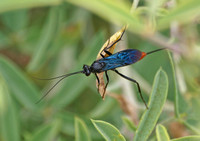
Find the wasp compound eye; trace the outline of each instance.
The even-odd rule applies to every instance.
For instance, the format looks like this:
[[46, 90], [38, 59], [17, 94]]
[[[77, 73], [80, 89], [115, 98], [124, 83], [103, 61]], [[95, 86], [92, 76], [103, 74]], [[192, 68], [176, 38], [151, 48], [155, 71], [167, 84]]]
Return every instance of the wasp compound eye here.
[[90, 66], [87, 65], [83, 65], [83, 71], [86, 76], [89, 76], [91, 73]]

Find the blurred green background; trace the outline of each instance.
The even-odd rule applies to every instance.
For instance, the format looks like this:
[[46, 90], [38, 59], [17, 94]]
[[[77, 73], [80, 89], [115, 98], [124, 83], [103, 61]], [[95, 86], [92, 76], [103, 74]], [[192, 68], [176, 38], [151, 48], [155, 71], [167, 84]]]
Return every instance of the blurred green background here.
[[[100, 49], [104, 43], [109, 37], [122, 28], [125, 24], [129, 25], [122, 40], [116, 47], [115, 52], [127, 48], [138, 49], [145, 52], [151, 51], [158, 48], [165, 47], [175, 49], [171, 52], [173, 63], [171, 64], [167, 51], [162, 51], [151, 55], [133, 65], [118, 70], [139, 82], [146, 101], [148, 101], [152, 86], [154, 77], [160, 66], [167, 74], [169, 81], [168, 97], [158, 122], [164, 125], [168, 132], [171, 139], [180, 137], [200, 134], [200, 113], [199, 109], [200, 103], [200, 16], [200, 2], [197, 0], [183, 1], [179, 0], [137, 0], [133, 1], [125, 0], [66, 0], [62, 1], [58, 0], [24, 0], [20, 1], [14, 0], [1, 0], [0, 5], [0, 121], [0, 141], [39, 140], [44, 141], [54, 140], [59, 141], [70, 140], [78, 140], [77, 128], [80, 126], [86, 127], [80, 131], [92, 140], [97, 141], [104, 140], [92, 124], [91, 119], [96, 119], [108, 122], [115, 126], [124, 135], [127, 140], [132, 140], [135, 131], [130, 130], [127, 121], [137, 126], [139, 120], [145, 109], [134, 84], [123, 79], [109, 71], [110, 81], [108, 87], [108, 91], [114, 93], [115, 96], [106, 96], [105, 100], [102, 100], [96, 89], [96, 79], [94, 75], [87, 77], [81, 74], [67, 78], [61, 83], [46, 97], [38, 104], [35, 102], [57, 81], [43, 81], [34, 79], [33, 77], [46, 78], [81, 70], [84, 63], [90, 65], [95, 59]], [[156, 140], [155, 130], [148, 139], [150, 140]], [[75, 126], [75, 119], [81, 123], [77, 122], [79, 126]], [[127, 104], [132, 110], [126, 109]], [[174, 62], [175, 69], [171, 66]], [[85, 130], [88, 134], [84, 133]]]

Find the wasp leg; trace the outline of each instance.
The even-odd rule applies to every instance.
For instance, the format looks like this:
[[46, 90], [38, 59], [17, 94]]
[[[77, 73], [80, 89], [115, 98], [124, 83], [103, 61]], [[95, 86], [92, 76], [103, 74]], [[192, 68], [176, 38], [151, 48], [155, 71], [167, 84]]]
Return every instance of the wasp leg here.
[[100, 81], [96, 73], [95, 74], [96, 78], [98, 82], [98, 87], [97, 91], [99, 92], [99, 89]]
[[[102, 50], [109, 56], [113, 54], [112, 53], [106, 50]], [[100, 57], [105, 58], [105, 56], [101, 53], [99, 54], [102, 56]]]
[[112, 56], [112, 53], [106, 50], [104, 52], [110, 56], [111, 54]]
[[[110, 42], [110, 37], [108, 40], [107, 46], [102, 50], [100, 54], [102, 58], [106, 58], [105, 57], [102, 53], [103, 51], [107, 54], [105, 51], [105, 50], [108, 46]], [[109, 53], [108, 55], [110, 56]]]
[[100, 54], [102, 58], [104, 58], [106, 57], [101, 53]]
[[140, 96], [146, 107], [148, 110], [148, 107], [142, 95], [139, 83], [135, 80], [126, 76], [122, 74], [116, 70], [112, 70], [114, 71], [122, 77], [137, 84], [137, 86]]
[[[109, 43], [110, 43], [110, 38], [106, 47], [102, 50], [100, 54], [103, 58], [106, 58], [102, 55], [102, 52], [104, 51], [105, 53], [108, 54], [109, 56], [113, 54], [108, 51], [107, 51], [108, 49], [111, 48], [113, 45], [115, 45], [116, 43], [119, 42], [122, 38], [124, 34], [126, 27], [121, 35], [120, 38], [111, 44], [110, 46]], [[109, 45], [109, 46], [108, 46]]]
[[109, 46], [108, 46], [103, 50], [106, 50], [110, 48], [114, 45], [121, 40], [125, 32], [125, 28], [119, 39], [114, 42]]
[[103, 99], [105, 97], [106, 89], [108, 85], [109, 81], [109, 77], [108, 76], [107, 71], [105, 71], [105, 75], [106, 75], [107, 82], [104, 88], [104, 91], [102, 97]]

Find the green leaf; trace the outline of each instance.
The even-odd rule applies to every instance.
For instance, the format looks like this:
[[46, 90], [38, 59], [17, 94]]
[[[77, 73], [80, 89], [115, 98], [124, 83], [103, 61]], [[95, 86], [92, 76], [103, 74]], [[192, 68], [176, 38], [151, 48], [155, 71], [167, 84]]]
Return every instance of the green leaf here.
[[176, 117], [177, 118], [181, 117], [180, 116], [179, 111], [179, 105], [178, 100], [179, 102], [178, 95], [178, 89], [177, 84], [178, 86], [175, 72], [175, 69], [174, 62], [171, 55], [169, 51], [168, 50], [168, 54], [170, 61], [171, 67], [173, 75], [174, 90], [174, 98], [175, 96], [174, 100], [175, 98], [174, 103], [174, 109]]
[[153, 90], [152, 90], [149, 102], [149, 109], [146, 110], [141, 119], [137, 131], [136, 129], [136, 134], [134, 138], [134, 141], [146, 141], [152, 132], [160, 115], [162, 111], [162, 109], [166, 100], [168, 91], [168, 81], [167, 74], [161, 69], [159, 69], [155, 76], [154, 82], [153, 85]]
[[[73, 113], [67, 112], [63, 112], [59, 114], [58, 117], [62, 122], [61, 128], [62, 132], [68, 135], [74, 136], [75, 134], [75, 129], [74, 125], [75, 121], [74, 115], [75, 116]], [[84, 119], [84, 121], [86, 124], [89, 131], [90, 135], [92, 139], [101, 140], [102, 138], [96, 131], [90, 120], [87, 120], [89, 119], [84, 117], [86, 116], [77, 115], [80, 117], [82, 118], [80, 119]]]
[[157, 124], [156, 131], [157, 141], [170, 141], [170, 138], [165, 127], [163, 125], [159, 124], [158, 126]]
[[118, 129], [109, 123], [103, 121], [97, 120], [91, 120], [95, 127], [98, 131], [104, 138], [107, 141], [125, 141], [125, 140], [124, 136], [120, 133]]
[[5, 59], [2, 57], [0, 57], [0, 72], [6, 81], [6, 83], [9, 89], [12, 93], [15, 98], [23, 105], [27, 108], [33, 110], [37, 109], [39, 105], [38, 105], [34, 103], [38, 100], [38, 96], [39, 92], [34, 85], [34, 84], [29, 81], [23, 74], [19, 68], [12, 63], [6, 59]]
[[200, 13], [200, 4], [198, 0], [186, 0], [188, 1], [183, 1], [177, 6], [173, 9], [166, 15], [158, 21], [158, 29], [167, 28], [168, 28], [172, 21], [178, 21], [180, 23], [185, 23], [189, 22]]
[[186, 121], [182, 120], [181, 119], [181, 123], [182, 123], [190, 130], [196, 134], [200, 135], [200, 129], [196, 127], [193, 125], [192, 125]]
[[10, 38], [6, 35], [8, 34], [3, 33], [5, 32], [0, 31], [0, 49], [2, 49], [6, 47], [6, 45], [7, 47], [9, 43], [10, 45]]
[[48, 50], [51, 46], [51, 44], [54, 39], [56, 35], [56, 32], [58, 27], [59, 11], [59, 7], [52, 7], [49, 12], [49, 14], [45, 24], [44, 24], [42, 32], [38, 42], [35, 48], [35, 50], [33, 54], [32, 59], [28, 66], [28, 70], [30, 71], [34, 71], [38, 70], [45, 61], [47, 57], [47, 52]]
[[53, 141], [55, 140], [59, 130], [60, 126], [60, 121], [58, 120], [56, 120], [54, 121], [49, 124], [45, 125], [40, 125], [42, 126], [38, 128], [40, 129], [37, 129], [35, 133], [34, 132], [32, 138], [28, 139], [31, 141]]
[[123, 25], [128, 23], [129, 25], [129, 29], [133, 29], [131, 30], [136, 33], [140, 33], [144, 28], [143, 24], [140, 23], [137, 16], [133, 14], [130, 13], [130, 4], [125, 3], [125, 1], [107, 0], [69, 0], [65, 0], [65, 1], [84, 8], [105, 19], [113, 23]]
[[179, 138], [175, 139], [170, 140], [172, 141], [200, 141], [200, 136], [188, 136], [186, 137]]
[[84, 122], [84, 121], [77, 117], [75, 117], [75, 141], [91, 141], [91, 140], [86, 124]]
[[123, 116], [122, 119], [125, 124], [128, 128], [134, 132], [136, 131], [136, 125], [127, 117]]
[[2, 14], [2, 20], [5, 25], [10, 29], [14, 31], [17, 31], [22, 29], [25, 28], [28, 22], [28, 16], [27, 12], [28, 14], [27, 10], [15, 10], [17, 11], [13, 11]]
[[16, 112], [16, 108], [13, 104], [13, 102], [7, 87], [1, 75], [0, 76], [0, 132], [0, 140], [9, 141], [20, 141], [19, 126], [19, 122], [18, 118], [19, 116]]
[[29, 8], [38, 7], [44, 6], [57, 5], [61, 3], [63, 1], [59, 0], [21, 0], [20, 2], [17, 0], [1, 0], [0, 3], [0, 13], [2, 13], [8, 11], [19, 9]]
[[[94, 118], [100, 118], [105, 116], [112, 111], [112, 110], [115, 106], [116, 104], [116, 100], [112, 99], [114, 98], [107, 97], [106, 100], [98, 102], [94, 108], [88, 113], [89, 117]], [[96, 88], [95, 89], [96, 91]]]

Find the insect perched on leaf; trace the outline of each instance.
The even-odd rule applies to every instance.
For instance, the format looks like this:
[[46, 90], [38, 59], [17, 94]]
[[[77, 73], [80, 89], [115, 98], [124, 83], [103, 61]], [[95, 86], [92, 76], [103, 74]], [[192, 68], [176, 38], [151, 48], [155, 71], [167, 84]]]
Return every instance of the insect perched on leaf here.
[[[162, 48], [151, 51], [146, 53], [138, 50], [136, 49], [128, 49], [120, 51], [114, 54], [108, 51], [114, 45], [119, 41], [122, 39], [120, 38], [114, 42], [111, 44], [110, 45], [108, 40], [108, 46], [105, 47], [100, 53], [100, 54], [102, 58], [94, 61], [90, 66], [88, 65], [83, 65], [83, 69], [80, 71], [75, 72], [67, 74], [66, 74], [52, 78], [44, 79], [39, 79], [42, 80], [48, 80], [59, 79], [46, 93], [37, 103], [41, 101], [57, 84], [67, 77], [72, 75], [79, 74], [84, 74], [87, 76], [91, 75], [89, 74], [93, 74], [96, 76], [98, 84], [98, 92], [99, 90], [100, 81], [97, 74], [104, 72], [107, 80], [106, 84], [104, 88], [104, 93], [105, 93], [107, 86], [109, 82], [109, 77], [107, 73], [107, 71], [111, 70], [120, 76], [130, 81], [135, 83], [137, 86], [140, 96], [146, 107], [148, 110], [148, 107], [142, 95], [139, 83], [135, 80], [121, 73], [117, 70], [117, 68], [122, 67], [133, 64], [142, 59], [146, 56], [155, 52], [160, 51], [167, 48]], [[106, 58], [105, 55], [102, 54], [103, 52], [108, 56]]]

